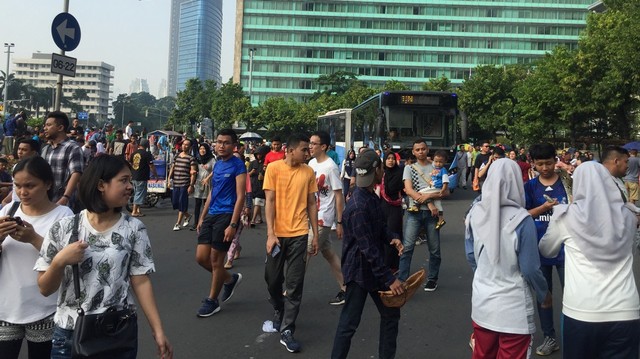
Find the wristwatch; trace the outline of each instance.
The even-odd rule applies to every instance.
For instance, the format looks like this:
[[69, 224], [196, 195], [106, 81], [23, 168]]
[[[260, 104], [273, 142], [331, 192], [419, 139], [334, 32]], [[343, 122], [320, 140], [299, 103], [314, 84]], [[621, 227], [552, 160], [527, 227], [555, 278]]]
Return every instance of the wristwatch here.
[[237, 223], [230, 223], [230, 227], [235, 229], [239, 226], [238, 225]]
[[342, 221], [336, 221], [337, 224], [342, 225]]

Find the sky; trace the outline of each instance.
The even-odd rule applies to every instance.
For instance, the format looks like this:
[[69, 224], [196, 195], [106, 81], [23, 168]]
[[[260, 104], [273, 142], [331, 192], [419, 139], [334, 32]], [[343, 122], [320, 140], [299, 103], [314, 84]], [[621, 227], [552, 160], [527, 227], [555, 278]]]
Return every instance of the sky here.
[[[81, 38], [78, 48], [65, 54], [81, 61], [101, 61], [115, 66], [112, 90], [114, 99], [119, 93], [128, 93], [131, 82], [136, 78], [148, 79], [150, 94], [157, 96], [160, 81], [167, 78], [171, 0], [69, 0], [69, 12], [77, 19], [81, 29]], [[0, 0], [3, 14], [11, 14], [12, 20], [0, 28], [0, 43], [14, 43], [11, 58], [31, 58], [32, 53], [39, 52], [46, 53], [60, 53], [51, 36], [51, 24], [55, 16], [64, 10], [64, 0]], [[235, 31], [235, 0], [223, 0], [223, 20], [221, 74], [224, 83], [233, 75], [233, 51]], [[3, 56], [0, 60], [2, 72], [6, 67], [6, 48], [2, 48]]]

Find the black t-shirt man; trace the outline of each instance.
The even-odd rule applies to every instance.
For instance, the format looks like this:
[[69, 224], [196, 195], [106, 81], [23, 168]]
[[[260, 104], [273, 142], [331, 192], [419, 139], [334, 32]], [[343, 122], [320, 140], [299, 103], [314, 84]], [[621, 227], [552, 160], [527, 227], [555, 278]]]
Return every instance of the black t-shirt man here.
[[153, 160], [153, 156], [147, 151], [143, 149], [138, 149], [130, 156], [130, 162], [132, 166], [132, 181], [148, 181], [150, 178], [150, 164]]
[[[490, 153], [484, 154], [480, 153], [476, 155], [475, 163], [474, 164], [474, 168], [480, 170], [482, 166], [487, 164], [489, 159], [490, 159], [491, 154]], [[479, 178], [480, 181], [484, 181], [485, 177], [486, 179], [486, 173], [484, 176]]]

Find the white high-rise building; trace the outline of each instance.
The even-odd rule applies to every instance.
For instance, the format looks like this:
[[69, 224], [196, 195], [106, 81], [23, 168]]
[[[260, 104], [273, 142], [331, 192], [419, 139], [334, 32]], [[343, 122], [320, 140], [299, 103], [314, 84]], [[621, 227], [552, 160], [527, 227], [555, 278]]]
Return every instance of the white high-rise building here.
[[[64, 77], [63, 84], [63, 96], [68, 99], [72, 98], [75, 90], [81, 89], [86, 91], [89, 99], [80, 101], [79, 105], [82, 106], [83, 110], [94, 116], [97, 121], [106, 121], [110, 111], [110, 98], [113, 75], [115, 67], [104, 62], [98, 61], [86, 61], [78, 60], [76, 67], [76, 77]], [[53, 97], [58, 79], [58, 75], [51, 72], [51, 54], [41, 53], [34, 53], [31, 58], [17, 58], [13, 59], [15, 78], [23, 80], [27, 84], [32, 85], [37, 88], [50, 89]], [[62, 107], [61, 110], [72, 117], [77, 114], [71, 112], [71, 109]]]
[[162, 79], [160, 82], [160, 84], [158, 90], [158, 94], [157, 99], [163, 98], [167, 96], [168, 96], [167, 87], [167, 81], [166, 79]]
[[149, 86], [147, 80], [145, 79], [135, 78], [132, 82], [130, 86], [130, 94], [142, 92], [146, 92], [149, 93]]

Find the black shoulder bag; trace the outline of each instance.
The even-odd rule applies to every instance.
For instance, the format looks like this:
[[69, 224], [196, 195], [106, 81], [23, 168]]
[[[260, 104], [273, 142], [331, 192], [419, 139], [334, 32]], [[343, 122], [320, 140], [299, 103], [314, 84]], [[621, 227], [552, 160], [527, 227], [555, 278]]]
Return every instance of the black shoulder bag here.
[[[117, 358], [119, 353], [128, 352], [137, 348], [137, 316], [135, 311], [127, 306], [121, 310], [111, 306], [106, 312], [98, 314], [85, 314], [81, 307], [79, 273], [78, 264], [72, 265], [75, 294], [78, 306], [77, 310], [78, 314], [73, 335], [72, 358], [92, 358], [101, 357]], [[75, 214], [74, 219], [73, 230], [69, 243], [77, 242], [78, 238], [79, 214]]]

